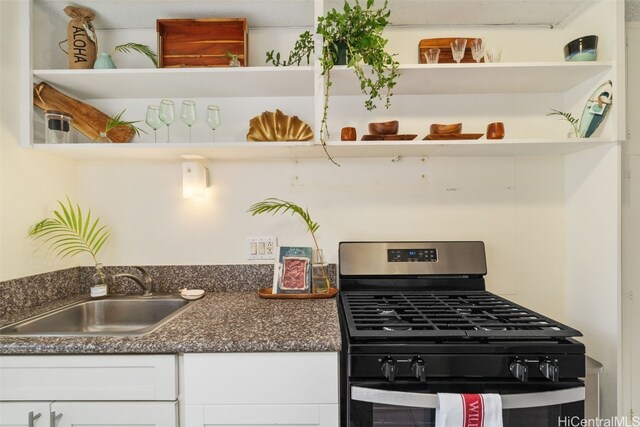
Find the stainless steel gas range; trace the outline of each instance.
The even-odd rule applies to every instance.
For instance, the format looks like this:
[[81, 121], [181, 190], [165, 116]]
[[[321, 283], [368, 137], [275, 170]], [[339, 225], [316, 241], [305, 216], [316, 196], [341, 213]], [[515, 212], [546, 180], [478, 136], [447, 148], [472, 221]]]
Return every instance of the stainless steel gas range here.
[[343, 348], [341, 364], [341, 421], [343, 427], [393, 426], [434, 426], [439, 393], [499, 393], [502, 398], [504, 425], [508, 427], [522, 426], [543, 427], [566, 425], [584, 418], [584, 385], [580, 379], [585, 373], [585, 347], [570, 337], [581, 336], [580, 332], [491, 293], [485, 290], [484, 277], [487, 271], [484, 244], [480, 242], [342, 242], [339, 247], [339, 271], [340, 289], [339, 312], [343, 336]]

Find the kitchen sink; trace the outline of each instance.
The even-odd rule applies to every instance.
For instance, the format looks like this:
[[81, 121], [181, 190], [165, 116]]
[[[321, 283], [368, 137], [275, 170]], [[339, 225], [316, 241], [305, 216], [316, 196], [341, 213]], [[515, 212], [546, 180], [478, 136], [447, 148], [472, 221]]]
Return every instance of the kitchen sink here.
[[141, 335], [152, 331], [180, 313], [188, 307], [189, 301], [170, 295], [155, 295], [142, 297], [131, 296], [109, 297], [98, 300], [82, 301], [0, 328], [0, 335], [43, 336], [105, 335], [109, 336], [120, 335]]

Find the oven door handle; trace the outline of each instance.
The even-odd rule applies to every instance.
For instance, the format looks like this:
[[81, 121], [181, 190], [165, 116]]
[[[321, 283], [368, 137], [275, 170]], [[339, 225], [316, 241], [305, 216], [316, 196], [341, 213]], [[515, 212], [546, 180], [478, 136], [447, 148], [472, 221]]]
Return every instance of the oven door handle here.
[[[383, 390], [379, 389], [355, 386], [351, 386], [351, 399], [357, 401], [390, 405], [424, 408], [429, 409], [437, 409], [439, 405], [438, 394], [429, 394]], [[531, 408], [558, 405], [585, 400], [585, 387], [576, 387], [567, 389], [532, 393], [514, 394], [509, 394], [501, 395], [503, 409], [516, 409]]]

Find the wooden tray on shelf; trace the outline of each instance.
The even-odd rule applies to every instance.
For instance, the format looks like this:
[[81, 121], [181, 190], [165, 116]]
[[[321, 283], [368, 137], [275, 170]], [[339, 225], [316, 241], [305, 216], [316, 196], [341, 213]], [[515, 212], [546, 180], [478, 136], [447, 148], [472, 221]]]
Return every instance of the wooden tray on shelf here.
[[324, 299], [331, 298], [335, 297], [338, 293], [338, 288], [330, 288], [329, 292], [324, 294], [272, 294], [272, 287], [267, 288], [263, 288], [258, 291], [258, 296], [262, 298], [273, 299]]
[[462, 134], [455, 133], [451, 134], [430, 134], [426, 136], [423, 140], [474, 140], [478, 139], [484, 135], [483, 133], [476, 133]]
[[364, 141], [409, 141], [415, 139], [417, 136], [417, 134], [402, 134], [380, 135], [374, 135], [368, 134], [362, 136], [361, 140]]

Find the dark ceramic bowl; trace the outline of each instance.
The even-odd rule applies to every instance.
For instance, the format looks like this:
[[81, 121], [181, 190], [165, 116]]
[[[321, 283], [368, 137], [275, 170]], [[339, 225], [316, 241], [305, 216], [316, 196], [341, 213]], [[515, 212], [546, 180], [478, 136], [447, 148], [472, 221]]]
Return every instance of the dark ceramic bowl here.
[[595, 61], [597, 58], [597, 50], [598, 36], [594, 35], [587, 35], [574, 40], [565, 45], [564, 50], [565, 61]]

